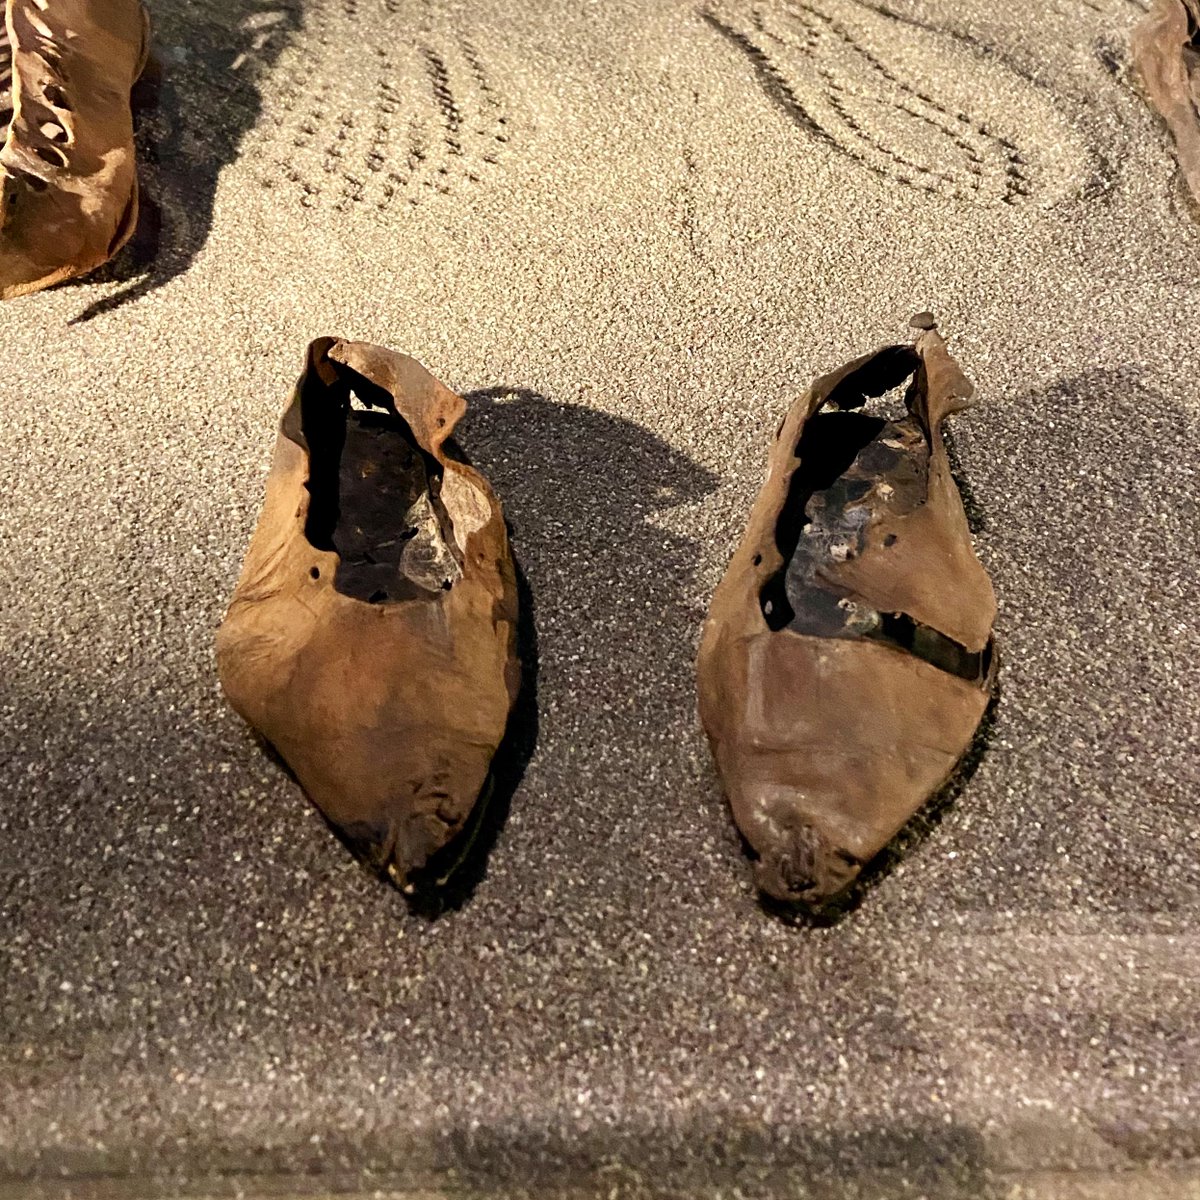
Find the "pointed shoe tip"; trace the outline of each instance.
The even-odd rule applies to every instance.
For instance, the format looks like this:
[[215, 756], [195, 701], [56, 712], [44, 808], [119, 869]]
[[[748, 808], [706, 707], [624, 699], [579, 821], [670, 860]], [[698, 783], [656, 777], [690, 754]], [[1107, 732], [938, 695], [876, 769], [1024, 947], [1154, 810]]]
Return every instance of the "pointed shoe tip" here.
[[822, 831], [807, 822], [785, 831], [775, 844], [763, 850], [754, 864], [755, 883], [759, 890], [776, 901], [811, 908], [820, 908], [843, 896], [859, 876], [864, 864], [849, 852], [834, 845]]
[[380, 879], [389, 882], [405, 895], [411, 897], [425, 886], [429, 869], [441, 851], [461, 833], [461, 823], [450, 822], [424, 814], [410, 814], [402, 817], [379, 821], [330, 822], [338, 837], [358, 862]]

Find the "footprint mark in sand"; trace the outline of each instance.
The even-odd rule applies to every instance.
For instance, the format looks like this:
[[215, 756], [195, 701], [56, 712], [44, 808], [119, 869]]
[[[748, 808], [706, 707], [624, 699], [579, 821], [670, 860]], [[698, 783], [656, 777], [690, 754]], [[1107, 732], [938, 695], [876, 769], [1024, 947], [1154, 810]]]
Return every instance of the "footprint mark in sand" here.
[[1078, 16], [1081, 8], [1087, 11], [1102, 14], [1117, 10], [1133, 8], [1142, 12], [1150, 12], [1151, 5], [1149, 0], [1053, 0], [1053, 8], [1058, 12], [1068, 16]]
[[945, 78], [971, 81], [985, 60], [990, 71], [1005, 71], [1010, 94], [1037, 92], [1034, 82], [1006, 65], [988, 47], [945, 31], [923, 27], [867, 0], [803, 0], [773, 5], [732, 1], [700, 10], [700, 16], [748, 59], [760, 88], [800, 130], [879, 177], [927, 193], [970, 203], [1018, 205], [1050, 188], [1031, 166], [1028, 152], [1018, 145], [1012, 118], [1000, 104], [995, 113], [980, 111], [997, 89], [961, 94], [959, 100], [935, 96], [923, 75], [943, 76], [941, 69], [923, 72], [918, 65], [932, 58], [934, 67], [946, 64]]
[[[508, 148], [510, 121], [504, 101], [473, 41], [438, 19], [430, 3], [411, 0], [318, 0], [308, 12], [309, 38], [295, 50], [265, 123], [269, 167], [263, 185], [274, 186], [281, 180], [308, 207], [326, 205], [338, 213], [365, 207], [385, 219], [435, 196], [479, 183]], [[313, 80], [334, 79], [333, 95]]]

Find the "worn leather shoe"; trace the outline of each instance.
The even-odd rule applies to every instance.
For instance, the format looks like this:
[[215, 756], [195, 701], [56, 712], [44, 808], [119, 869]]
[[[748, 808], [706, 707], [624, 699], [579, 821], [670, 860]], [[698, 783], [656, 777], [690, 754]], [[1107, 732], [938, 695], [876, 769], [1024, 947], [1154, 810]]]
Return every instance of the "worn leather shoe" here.
[[[757, 886], [778, 900], [820, 907], [847, 891], [862, 869], [949, 777], [970, 743], [988, 704], [996, 664], [991, 633], [996, 605], [990, 581], [977, 559], [940, 428], [944, 417], [966, 406], [972, 390], [927, 315], [915, 346], [889, 346], [818, 379], [783, 421], [770, 457], [770, 474], [754, 506], [747, 531], [715, 593], [703, 633], [698, 665], [700, 712], [734, 816], [754, 855]], [[907, 380], [906, 416], [891, 420], [854, 411]]]
[[311, 798], [359, 856], [404, 887], [430, 857], [460, 834], [486, 783], [520, 683], [516, 643], [518, 603], [515, 573], [501, 507], [484, 477], [455, 454], [449, 440], [467, 405], [412, 358], [374, 346], [325, 338], [311, 344], [305, 369], [282, 419], [263, 511], [216, 645], [220, 679], [232, 706], [275, 747]]

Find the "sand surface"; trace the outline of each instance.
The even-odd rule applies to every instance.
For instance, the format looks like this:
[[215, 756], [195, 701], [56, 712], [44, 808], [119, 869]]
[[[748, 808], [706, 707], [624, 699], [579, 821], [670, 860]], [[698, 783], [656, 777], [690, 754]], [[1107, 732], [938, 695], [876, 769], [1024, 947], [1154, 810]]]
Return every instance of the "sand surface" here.
[[[143, 119], [145, 193], [162, 217], [103, 279], [10, 303], [0, 313], [5, 359], [0, 454], [0, 1174], [13, 1196], [59, 1192], [58, 1177], [161, 1176], [168, 1191], [202, 1171], [225, 1173], [222, 1189], [525, 1186], [611, 1195], [1194, 1196], [1200, 1184], [1200, 705], [1197, 682], [1200, 231], [1180, 199], [1168, 136], [1133, 89], [1127, 36], [1144, 7], [1130, 0], [817, 0], [782, 3], [597, 0], [161, 0], [153, 7], [165, 75], [159, 107]], [[793, 928], [760, 909], [694, 715], [693, 656], [706, 601], [742, 530], [779, 417], [814, 376], [891, 339], [931, 308], [980, 394], [953, 433], [999, 602], [1004, 687], [984, 758], [945, 816], [836, 928]], [[260, 502], [276, 421], [312, 336], [372, 340], [413, 354], [472, 403], [460, 440], [503, 497], [536, 608], [537, 744], [477, 888], [459, 909], [432, 921], [362, 872], [220, 698], [211, 646]]]

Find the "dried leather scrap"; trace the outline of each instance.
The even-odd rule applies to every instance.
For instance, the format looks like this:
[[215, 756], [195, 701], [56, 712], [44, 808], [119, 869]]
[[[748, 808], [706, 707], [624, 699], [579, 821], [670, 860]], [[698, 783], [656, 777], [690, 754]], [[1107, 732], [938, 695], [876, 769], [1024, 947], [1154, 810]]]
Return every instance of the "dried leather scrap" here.
[[[951, 774], [986, 711], [994, 668], [991, 632], [996, 606], [990, 581], [973, 553], [967, 521], [940, 431], [942, 419], [965, 406], [972, 391], [926, 314], [916, 346], [889, 346], [819, 379], [788, 413], [771, 452], [769, 476], [753, 507], [748, 529], [715, 593], [703, 634], [698, 665], [700, 712], [736, 822], [756, 856], [757, 885], [777, 899], [818, 906], [847, 889], [862, 869]], [[909, 379], [906, 417], [893, 422], [851, 411]]]
[[1193, 199], [1200, 202], [1200, 0], [1156, 0], [1154, 7], [1134, 32], [1132, 43], [1134, 61], [1144, 89], [1150, 101], [1163, 117], [1174, 138], [1179, 166]]
[[516, 651], [517, 589], [505, 524], [498, 501], [481, 473], [455, 457], [446, 444], [467, 406], [413, 359], [377, 347], [325, 338], [310, 345], [307, 365], [283, 417], [265, 502], [230, 608], [216, 638], [221, 683], [234, 708], [278, 750], [308, 794], [360, 856], [401, 883], [461, 831], [486, 782], [520, 683]]
[[7, 0], [4, 36], [0, 48], [0, 116], [5, 134], [0, 156], [0, 298], [9, 299], [91, 271], [112, 257], [131, 236], [137, 221], [138, 198], [130, 93], [148, 59], [149, 21], [137, 0]]

